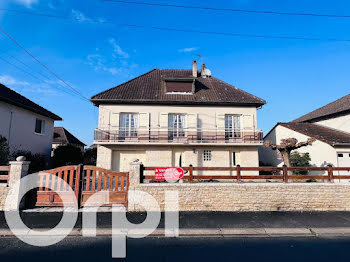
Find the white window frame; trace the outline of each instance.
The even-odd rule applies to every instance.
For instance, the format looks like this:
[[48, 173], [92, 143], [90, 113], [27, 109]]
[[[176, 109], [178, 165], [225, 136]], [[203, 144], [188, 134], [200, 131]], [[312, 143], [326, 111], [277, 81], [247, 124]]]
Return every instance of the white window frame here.
[[227, 138], [240, 138], [242, 137], [242, 133], [241, 133], [243, 128], [242, 125], [242, 115], [232, 114], [226, 114], [225, 117], [225, 133]]
[[[34, 133], [38, 135], [44, 135], [45, 133], [45, 120], [37, 118], [35, 120]], [[36, 132], [36, 129], [37, 121], [41, 121], [41, 125], [40, 130], [41, 128], [40, 132]]]
[[[169, 133], [170, 137], [174, 138], [185, 137], [186, 121], [186, 114], [182, 114], [172, 113], [168, 115], [168, 123]], [[173, 118], [173, 122], [171, 121]]]
[[137, 113], [120, 113], [120, 136], [125, 137], [137, 137], [137, 133], [139, 125], [139, 114]]
[[212, 150], [204, 150], [203, 153], [203, 160], [204, 162], [208, 162], [212, 161]]

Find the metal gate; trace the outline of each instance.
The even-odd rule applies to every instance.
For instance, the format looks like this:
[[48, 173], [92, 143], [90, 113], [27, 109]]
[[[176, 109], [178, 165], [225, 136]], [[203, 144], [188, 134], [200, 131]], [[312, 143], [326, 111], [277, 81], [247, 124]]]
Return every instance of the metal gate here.
[[[63, 207], [63, 202], [61, 196], [65, 201], [67, 206], [74, 206], [74, 197], [78, 200], [79, 196], [80, 183], [81, 165], [76, 166], [67, 166], [45, 171], [39, 172], [40, 180], [40, 184], [39, 189], [37, 192], [37, 197], [36, 206], [46, 206]], [[69, 193], [67, 184], [71, 187], [74, 193], [73, 197], [71, 193]], [[61, 181], [56, 179], [58, 177], [65, 181], [67, 183], [61, 183]], [[55, 191], [49, 189], [48, 187], [51, 183], [51, 188], [55, 190]], [[61, 197], [60, 196], [55, 192], [59, 192]]]
[[[74, 206], [75, 202], [73, 198], [74, 196], [77, 200], [79, 206], [98, 206], [100, 202], [107, 203], [103, 206], [109, 206], [119, 204], [127, 206], [129, 182], [129, 172], [117, 172], [93, 166], [85, 166], [79, 165], [77, 166], [67, 166], [45, 171], [39, 172], [40, 180], [40, 185], [37, 194], [36, 206], [55, 207], [63, 207], [63, 202], [61, 196], [65, 201], [67, 206]], [[106, 194], [99, 195], [104, 199], [95, 199], [96, 203], [87, 200], [93, 195], [98, 192], [106, 192]], [[71, 187], [74, 193], [73, 197], [71, 193], [69, 193], [67, 184]], [[67, 183], [60, 183], [57, 177], [59, 177]], [[54, 191], [47, 188], [50, 184]], [[60, 197], [56, 192], [60, 193]]]

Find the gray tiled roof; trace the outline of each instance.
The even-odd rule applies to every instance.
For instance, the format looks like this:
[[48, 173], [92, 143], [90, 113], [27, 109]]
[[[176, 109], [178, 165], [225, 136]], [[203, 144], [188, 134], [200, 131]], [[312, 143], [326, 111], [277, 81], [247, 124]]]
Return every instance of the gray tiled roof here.
[[315, 124], [311, 123], [303, 122], [290, 122], [288, 123], [280, 123], [278, 124], [282, 126], [303, 134], [316, 139], [322, 141], [331, 145], [342, 144], [350, 144], [350, 135], [349, 133], [345, 133], [340, 131]]
[[65, 128], [61, 127], [54, 127], [53, 143], [73, 144], [78, 145], [87, 146], [67, 130]]
[[344, 112], [349, 111], [350, 111], [350, 94], [349, 94], [335, 101], [309, 113], [293, 121], [294, 122], [299, 122], [312, 121], [312, 120], [321, 118], [325, 117]]
[[151, 104], [163, 104], [194, 105], [200, 104], [227, 105], [249, 105], [258, 107], [266, 104], [265, 100], [261, 99], [222, 81], [214, 77], [206, 78], [198, 77], [195, 81], [195, 92], [193, 95], [183, 94], [166, 94], [165, 80], [176, 79], [192, 78], [192, 70], [155, 69], [149, 72], [127, 82], [113, 88], [100, 93], [92, 97], [91, 100], [96, 106], [102, 103], [119, 103], [130, 104], [134, 103]]

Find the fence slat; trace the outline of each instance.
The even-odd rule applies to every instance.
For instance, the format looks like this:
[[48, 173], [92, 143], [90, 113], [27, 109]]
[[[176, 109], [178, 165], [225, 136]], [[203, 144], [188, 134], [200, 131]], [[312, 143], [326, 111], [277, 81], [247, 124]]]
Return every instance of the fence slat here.
[[241, 183], [241, 169], [240, 165], [237, 165], [236, 169], [237, 177], [237, 183]]

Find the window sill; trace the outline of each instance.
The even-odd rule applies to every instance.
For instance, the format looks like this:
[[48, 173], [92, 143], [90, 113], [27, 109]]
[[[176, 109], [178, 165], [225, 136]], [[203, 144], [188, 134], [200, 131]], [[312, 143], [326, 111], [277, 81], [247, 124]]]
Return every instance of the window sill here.
[[35, 133], [33, 134], [40, 136], [44, 136], [46, 134], [40, 133], [33, 132]]

